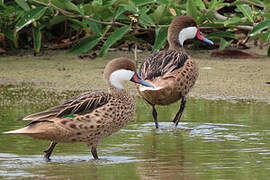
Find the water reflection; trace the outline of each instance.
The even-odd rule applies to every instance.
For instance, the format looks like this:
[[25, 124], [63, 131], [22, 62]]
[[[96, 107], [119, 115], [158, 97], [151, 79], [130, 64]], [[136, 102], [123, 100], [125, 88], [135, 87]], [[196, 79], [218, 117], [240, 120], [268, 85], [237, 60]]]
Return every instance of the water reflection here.
[[[263, 103], [245, 102], [232, 103], [224, 101], [216, 101], [200, 100], [189, 98], [182, 121], [176, 129], [171, 121], [179, 107], [178, 103], [168, 107], [158, 107], [158, 116], [160, 129], [155, 129], [150, 107], [138, 98], [136, 120], [114, 135], [105, 139], [98, 148], [101, 157], [101, 161], [94, 161], [90, 153], [90, 148], [81, 143], [69, 144], [60, 144], [56, 147], [50, 163], [43, 161], [42, 151], [48, 147], [49, 142], [36, 140], [29, 137], [14, 135], [9, 136], [0, 134], [0, 179], [45, 179], [49, 178], [56, 179], [186, 179], [190, 180], [197, 179], [268, 179], [270, 175], [270, 120], [269, 105]], [[19, 117], [45, 109], [49, 106], [57, 104], [62, 98], [57, 98], [40, 106], [25, 100], [23, 95], [17, 95], [21, 100], [17, 103], [11, 99], [0, 102], [0, 132], [18, 128], [24, 126], [28, 122], [14, 121]], [[40, 97], [40, 92], [37, 101], [46, 99], [46, 93]]]

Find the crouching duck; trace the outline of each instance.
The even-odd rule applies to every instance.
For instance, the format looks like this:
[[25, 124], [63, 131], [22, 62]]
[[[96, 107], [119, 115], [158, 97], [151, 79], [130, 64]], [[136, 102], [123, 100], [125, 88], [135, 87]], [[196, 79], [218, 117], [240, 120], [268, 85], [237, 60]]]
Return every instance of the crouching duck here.
[[195, 62], [185, 51], [183, 47], [184, 41], [188, 39], [192, 39], [196, 37], [201, 40], [213, 46], [213, 42], [209, 40], [202, 36], [195, 21], [192, 17], [186, 16], [179, 16], [174, 19], [171, 23], [168, 30], [168, 35], [169, 49], [167, 50], [160, 51], [150, 56], [143, 61], [140, 67], [139, 71], [139, 75], [147, 82], [153, 84], [156, 88], [154, 89], [145, 87], [138, 85], [137, 90], [144, 100], [152, 106], [152, 113], [155, 123], [156, 128], [158, 128], [157, 113], [154, 105], [168, 105], [176, 102], [181, 99], [181, 104], [179, 109], [173, 121], [175, 124], [177, 126], [182, 114], [185, 107], [186, 101], [186, 96], [194, 85], [196, 80], [198, 76], [198, 68]]
[[147, 87], [153, 87], [152, 85], [142, 80], [136, 72], [136, 66], [134, 62], [126, 58], [118, 58], [109, 62], [106, 66], [104, 72], [104, 76], [109, 87], [108, 92], [87, 92], [71, 98], [59, 105], [45, 111], [29, 115], [21, 119], [31, 121], [26, 127], [16, 130], [5, 132], [5, 134], [21, 134], [44, 140], [50, 140], [51, 143], [48, 149], [44, 151], [46, 160], [49, 161], [54, 148], [58, 142], [85, 142], [87, 145], [92, 147], [91, 150], [94, 159], [99, 159], [96, 148], [100, 140], [118, 131], [131, 120], [133, 119], [136, 108], [134, 100], [124, 88], [122, 84], [123, 81], [131, 81]]

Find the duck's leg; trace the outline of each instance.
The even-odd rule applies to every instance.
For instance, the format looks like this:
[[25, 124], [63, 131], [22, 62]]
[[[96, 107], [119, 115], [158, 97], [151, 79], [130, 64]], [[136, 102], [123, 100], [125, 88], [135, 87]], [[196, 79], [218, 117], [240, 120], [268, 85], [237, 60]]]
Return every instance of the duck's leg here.
[[157, 112], [155, 108], [155, 105], [152, 105], [152, 113], [154, 120], [156, 128], [158, 128], [159, 127], [157, 119]]
[[174, 121], [176, 128], [178, 124], [183, 112], [184, 108], [185, 108], [186, 100], [185, 95], [183, 98], [182, 96], [181, 104], [179, 110], [176, 115], [173, 121], [173, 123]]
[[97, 153], [96, 147], [92, 146], [91, 150], [92, 156], [93, 156], [95, 160], [99, 160]]
[[47, 150], [44, 151], [45, 155], [44, 153], [44, 157], [46, 161], [50, 161], [50, 157], [53, 151], [53, 150], [57, 143], [53, 141], [52, 141], [50, 145]]

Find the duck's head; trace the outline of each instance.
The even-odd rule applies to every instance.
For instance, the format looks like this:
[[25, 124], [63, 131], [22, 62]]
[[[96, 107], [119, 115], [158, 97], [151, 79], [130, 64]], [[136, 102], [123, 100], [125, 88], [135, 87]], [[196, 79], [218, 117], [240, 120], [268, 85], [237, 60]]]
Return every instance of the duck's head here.
[[200, 40], [207, 43], [211, 45], [215, 44], [214, 43], [201, 35], [200, 31], [195, 21], [192, 17], [188, 16], [179, 16], [172, 20], [172, 21], [169, 27], [168, 32], [168, 40], [170, 47], [170, 48], [183, 47], [184, 41], [188, 39], [192, 39], [196, 37]]
[[104, 78], [106, 79], [107, 83], [110, 87], [114, 87], [118, 89], [124, 89], [124, 87], [122, 84], [123, 81], [129, 81], [140, 84], [147, 87], [154, 87], [153, 85], [145, 81], [137, 74], [136, 70], [136, 66], [135, 62], [127, 58], [120, 57], [122, 58], [117, 58], [110, 61], [106, 66], [104, 72]]

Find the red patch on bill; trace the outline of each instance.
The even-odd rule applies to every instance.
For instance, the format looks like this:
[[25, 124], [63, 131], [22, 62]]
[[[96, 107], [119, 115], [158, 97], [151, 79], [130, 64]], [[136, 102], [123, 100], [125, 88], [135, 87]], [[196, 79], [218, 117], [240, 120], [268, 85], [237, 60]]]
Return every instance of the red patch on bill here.
[[138, 76], [136, 74], [133, 76], [133, 80], [136, 82], [140, 81], [139, 80]]
[[196, 35], [199, 40], [203, 40], [203, 38], [200, 33], [199, 29], [198, 28], [197, 33]]

